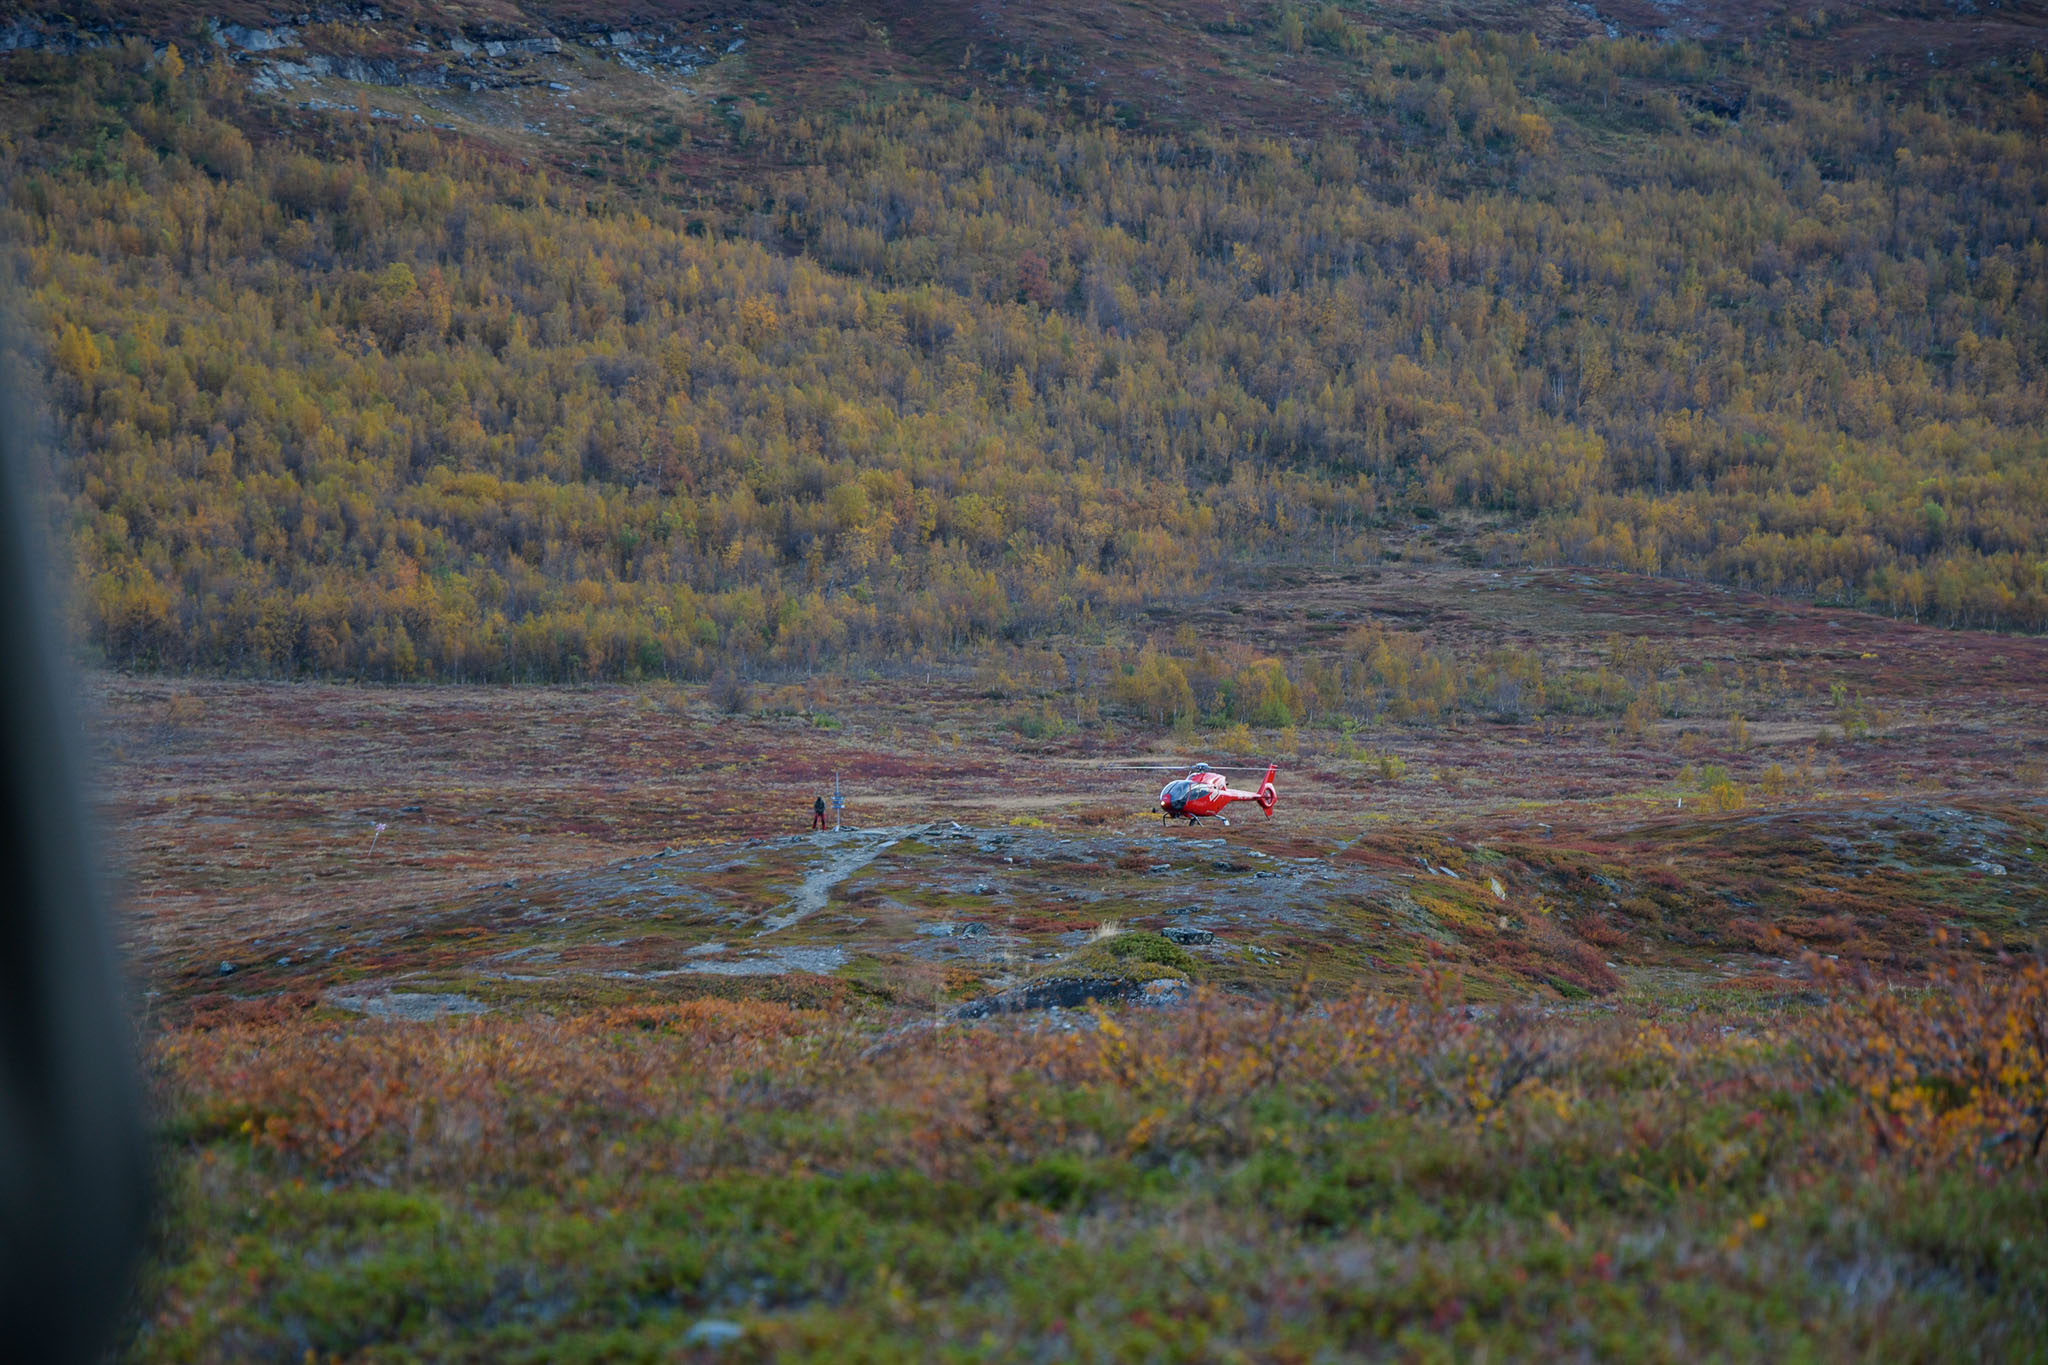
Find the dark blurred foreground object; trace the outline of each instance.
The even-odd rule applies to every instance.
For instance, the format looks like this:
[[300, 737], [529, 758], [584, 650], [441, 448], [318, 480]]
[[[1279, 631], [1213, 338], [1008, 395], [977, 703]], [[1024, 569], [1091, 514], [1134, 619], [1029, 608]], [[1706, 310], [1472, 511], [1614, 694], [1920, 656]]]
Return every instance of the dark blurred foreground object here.
[[52, 562], [36, 509], [20, 401], [0, 371], [0, 1356], [25, 1363], [92, 1361], [110, 1344], [145, 1224], [147, 1155], [129, 1031], [102, 904], [96, 851], [89, 836], [80, 786], [77, 721], [70, 702], [77, 687], [48, 602]]

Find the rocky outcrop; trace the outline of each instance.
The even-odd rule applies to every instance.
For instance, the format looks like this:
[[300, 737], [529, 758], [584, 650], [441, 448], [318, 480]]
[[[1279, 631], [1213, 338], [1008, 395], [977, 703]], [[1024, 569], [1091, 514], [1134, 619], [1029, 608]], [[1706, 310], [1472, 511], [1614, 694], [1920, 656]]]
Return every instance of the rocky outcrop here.
[[550, 34], [536, 37], [498, 38], [484, 40], [481, 44], [483, 54], [488, 58], [525, 57], [558, 54], [562, 49], [561, 41]]
[[964, 1004], [954, 1011], [954, 1017], [965, 1020], [986, 1018], [995, 1015], [1058, 1008], [1073, 1008], [1092, 1002], [1115, 1003], [1133, 1000], [1143, 992], [1141, 984], [1126, 977], [1076, 976], [1048, 978]]
[[1168, 1007], [1184, 1003], [1193, 993], [1193, 985], [1181, 975], [1166, 975], [1143, 979], [1131, 976], [1089, 975], [1078, 974], [1051, 976], [959, 1006], [952, 1012], [956, 1019], [971, 1020], [1039, 1010], [1070, 1009], [1093, 1003]]
[[52, 17], [22, 16], [0, 29], [0, 52], [37, 51], [66, 55], [111, 44], [123, 36], [108, 26], [83, 22], [67, 16]]
[[[624, 29], [597, 23], [516, 27], [500, 22], [448, 30], [424, 21], [390, 21], [376, 5], [356, 4], [278, 19], [266, 26], [218, 20], [209, 23], [205, 42], [216, 57], [249, 69], [255, 90], [276, 94], [330, 78], [372, 86], [482, 90], [541, 84], [562, 90], [560, 62], [571, 46], [643, 75], [668, 80], [685, 79], [739, 46], [739, 24], [713, 25], [700, 35], [662, 27]], [[0, 24], [0, 53], [39, 52], [67, 55], [140, 36], [156, 43], [188, 41], [186, 33], [155, 32], [145, 22], [125, 29], [66, 16], [23, 15]], [[336, 37], [353, 32], [341, 45], [352, 50], [336, 50]]]
[[240, 53], [263, 53], [295, 48], [300, 44], [299, 30], [290, 27], [252, 28], [231, 24], [214, 26], [213, 38], [216, 45]]

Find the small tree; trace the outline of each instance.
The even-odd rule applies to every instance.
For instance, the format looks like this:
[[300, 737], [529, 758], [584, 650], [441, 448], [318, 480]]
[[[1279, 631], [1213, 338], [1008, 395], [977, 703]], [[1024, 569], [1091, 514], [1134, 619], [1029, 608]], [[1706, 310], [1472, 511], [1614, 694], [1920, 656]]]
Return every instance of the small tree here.
[[713, 706], [729, 714], [744, 714], [751, 709], [752, 691], [750, 682], [729, 664], [715, 671], [709, 685], [708, 696]]

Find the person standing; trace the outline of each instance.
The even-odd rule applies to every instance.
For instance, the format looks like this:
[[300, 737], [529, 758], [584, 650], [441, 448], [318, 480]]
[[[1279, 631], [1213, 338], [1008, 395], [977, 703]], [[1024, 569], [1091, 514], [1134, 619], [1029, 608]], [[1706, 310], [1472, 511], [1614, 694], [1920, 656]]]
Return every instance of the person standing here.
[[819, 794], [814, 801], [814, 816], [812, 830], [826, 830], [826, 805], [825, 798]]

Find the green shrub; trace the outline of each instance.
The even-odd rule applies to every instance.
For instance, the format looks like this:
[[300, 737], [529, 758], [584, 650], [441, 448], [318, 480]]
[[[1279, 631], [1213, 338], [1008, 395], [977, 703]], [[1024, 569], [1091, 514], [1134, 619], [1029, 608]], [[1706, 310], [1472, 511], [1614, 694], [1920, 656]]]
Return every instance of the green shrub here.
[[1191, 979], [1199, 971], [1196, 958], [1157, 932], [1133, 931], [1097, 940], [1049, 967], [1046, 975], [1118, 978], [1139, 982], [1165, 978]]
[[1175, 968], [1185, 972], [1195, 970], [1196, 959], [1184, 949], [1158, 933], [1150, 931], [1131, 931], [1102, 941], [1100, 946], [1119, 961], [1142, 961]]

